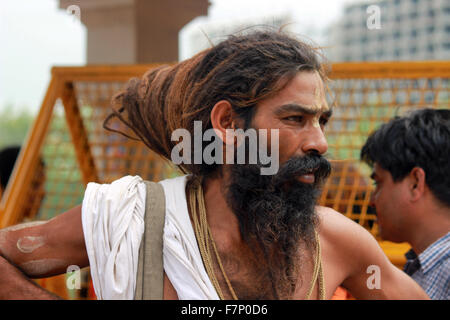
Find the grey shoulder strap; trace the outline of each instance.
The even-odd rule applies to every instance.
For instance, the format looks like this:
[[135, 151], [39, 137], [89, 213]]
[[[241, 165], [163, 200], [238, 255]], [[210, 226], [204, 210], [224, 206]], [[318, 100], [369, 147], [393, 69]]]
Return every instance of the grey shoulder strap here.
[[136, 283], [135, 300], [163, 300], [163, 233], [165, 213], [165, 197], [163, 187], [158, 183], [145, 181], [147, 190], [145, 214], [144, 218], [145, 224], [145, 230], [141, 242], [139, 252], [137, 276]]

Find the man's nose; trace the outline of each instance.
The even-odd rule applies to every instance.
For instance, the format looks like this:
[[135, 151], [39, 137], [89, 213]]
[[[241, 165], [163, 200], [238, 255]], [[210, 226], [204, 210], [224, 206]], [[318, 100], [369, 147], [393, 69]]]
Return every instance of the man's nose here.
[[327, 151], [328, 147], [328, 143], [327, 142], [324, 134], [321, 127], [314, 127], [309, 130], [305, 142], [302, 146], [302, 150], [304, 154], [315, 152], [319, 154], [323, 154]]

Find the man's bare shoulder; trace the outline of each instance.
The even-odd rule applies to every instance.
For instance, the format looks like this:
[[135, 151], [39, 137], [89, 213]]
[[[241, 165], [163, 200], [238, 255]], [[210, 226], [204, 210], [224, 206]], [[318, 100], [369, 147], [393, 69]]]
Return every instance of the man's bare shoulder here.
[[381, 250], [375, 238], [363, 227], [349, 218], [338, 212], [328, 207], [317, 206], [317, 213], [319, 217], [319, 234], [325, 251], [327, 246], [333, 249], [329, 252], [336, 252], [340, 258], [349, 261], [358, 261], [353, 258], [357, 255], [361, 258], [361, 261], [365, 260], [371, 256], [375, 248], [375, 252], [380, 252]]
[[333, 237], [340, 236], [347, 236], [349, 232], [362, 232], [366, 230], [357, 223], [352, 220], [344, 215], [331, 208], [322, 206], [317, 206], [316, 211], [318, 215], [320, 224], [319, 231], [321, 236]]

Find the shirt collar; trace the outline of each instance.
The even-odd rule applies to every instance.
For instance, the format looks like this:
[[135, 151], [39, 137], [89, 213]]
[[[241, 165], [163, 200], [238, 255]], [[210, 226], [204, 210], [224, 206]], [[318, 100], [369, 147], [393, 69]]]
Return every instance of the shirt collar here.
[[407, 274], [411, 276], [421, 267], [420, 262], [416, 254], [413, 249], [410, 249], [405, 255], [407, 259], [407, 261], [403, 268], [403, 271]]
[[450, 256], [450, 231], [446, 235], [440, 238], [425, 249], [418, 257], [424, 274], [430, 270], [438, 263], [446, 258]]
[[405, 256], [407, 260], [413, 260], [418, 257], [417, 256], [417, 255], [413, 249], [411, 249], [407, 252], [406, 252]]

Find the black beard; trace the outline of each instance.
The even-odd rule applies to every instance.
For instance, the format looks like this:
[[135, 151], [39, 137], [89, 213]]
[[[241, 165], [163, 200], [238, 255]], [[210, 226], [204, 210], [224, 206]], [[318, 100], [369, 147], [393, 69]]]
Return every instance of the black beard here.
[[[261, 165], [256, 164], [230, 165], [230, 182], [226, 189], [226, 198], [228, 204], [238, 218], [241, 236], [250, 248], [255, 248], [255, 254], [260, 254], [265, 261], [272, 281], [272, 298], [288, 298], [296, 289], [300, 240], [310, 249], [315, 247], [315, 238], [314, 234], [318, 221], [315, 209], [317, 199], [321, 191], [321, 186], [330, 173], [331, 167], [329, 162], [317, 153], [302, 157], [293, 157], [281, 166], [277, 174], [269, 176], [260, 174]], [[314, 172], [315, 180], [314, 184], [301, 183], [297, 178], [301, 175]]]

